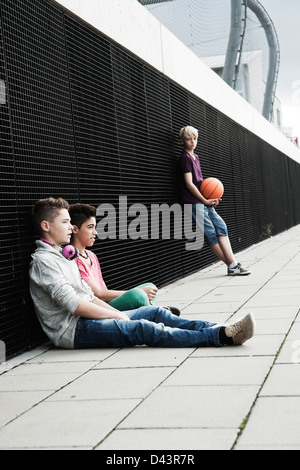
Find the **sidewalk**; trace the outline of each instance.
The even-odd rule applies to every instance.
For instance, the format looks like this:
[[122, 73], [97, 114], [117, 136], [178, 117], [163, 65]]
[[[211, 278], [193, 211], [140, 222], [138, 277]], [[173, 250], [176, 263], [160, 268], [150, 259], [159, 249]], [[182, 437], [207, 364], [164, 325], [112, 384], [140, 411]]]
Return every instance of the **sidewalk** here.
[[219, 263], [164, 288], [160, 291], [159, 305], [174, 305], [179, 307], [186, 318], [220, 322], [236, 320], [250, 310], [254, 313], [257, 325], [255, 337], [241, 347], [185, 349], [154, 349], [143, 347], [118, 350], [114, 349], [74, 351], [55, 350], [46, 345], [10, 361], [0, 367], [0, 420], [0, 449], [23, 449], [169, 450], [236, 449], [300, 449], [300, 314], [300, 225], [286, 232], [252, 247], [239, 255], [239, 260], [253, 271], [251, 276], [227, 278], [225, 267]]

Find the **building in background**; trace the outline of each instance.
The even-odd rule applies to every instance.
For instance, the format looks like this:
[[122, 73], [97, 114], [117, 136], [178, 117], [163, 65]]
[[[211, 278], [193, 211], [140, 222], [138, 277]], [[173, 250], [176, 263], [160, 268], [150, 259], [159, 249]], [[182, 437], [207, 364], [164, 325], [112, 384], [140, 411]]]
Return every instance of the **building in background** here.
[[216, 73], [222, 78], [240, 95], [282, 132], [282, 109], [280, 99], [276, 95], [276, 90], [280, 59], [280, 51], [278, 38], [274, 24], [266, 11], [258, 0], [230, 0], [212, 0], [208, 2], [204, 0], [137, 0]]

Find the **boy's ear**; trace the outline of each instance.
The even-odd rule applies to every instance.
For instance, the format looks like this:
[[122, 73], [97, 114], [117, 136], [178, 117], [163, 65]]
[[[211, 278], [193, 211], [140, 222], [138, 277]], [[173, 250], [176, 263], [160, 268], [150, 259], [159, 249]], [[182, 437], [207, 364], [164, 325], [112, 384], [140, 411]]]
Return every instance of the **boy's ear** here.
[[72, 230], [72, 234], [78, 234], [80, 229], [79, 230], [78, 226], [72, 224], [73, 228]]
[[42, 231], [44, 232], [48, 232], [49, 230], [49, 225], [48, 221], [44, 220], [43, 220], [40, 225]]

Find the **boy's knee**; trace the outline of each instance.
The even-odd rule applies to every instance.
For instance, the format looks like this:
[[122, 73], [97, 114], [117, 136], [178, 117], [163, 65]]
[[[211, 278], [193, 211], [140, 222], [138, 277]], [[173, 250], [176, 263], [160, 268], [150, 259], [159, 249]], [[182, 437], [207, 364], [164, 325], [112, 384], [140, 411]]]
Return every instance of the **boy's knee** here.
[[135, 288], [134, 288], [129, 291], [132, 297], [132, 303], [134, 304], [134, 308], [136, 309], [140, 307], [147, 306], [149, 305], [149, 300], [148, 296], [145, 291], [138, 287], [137, 287]]
[[207, 242], [209, 246], [213, 246], [219, 243], [219, 241], [215, 230], [207, 230], [205, 234], [205, 239]]

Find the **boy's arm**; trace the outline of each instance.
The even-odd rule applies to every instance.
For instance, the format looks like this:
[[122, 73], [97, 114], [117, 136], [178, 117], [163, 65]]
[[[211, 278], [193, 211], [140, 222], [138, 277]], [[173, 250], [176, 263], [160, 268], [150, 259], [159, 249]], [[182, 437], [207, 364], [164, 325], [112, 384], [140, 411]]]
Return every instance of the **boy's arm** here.
[[129, 320], [129, 317], [125, 314], [104, 304], [106, 306], [102, 306], [102, 304], [99, 304], [99, 299], [96, 299], [92, 302], [84, 300], [80, 300], [79, 304], [77, 308], [74, 313], [75, 314], [82, 317], [92, 319], [114, 319]]
[[[31, 287], [31, 291], [35, 291], [37, 288], [45, 293], [54, 304], [71, 312], [80, 316], [97, 319], [100, 318], [108, 318], [129, 319], [126, 315], [105, 304], [95, 297], [92, 292], [87, 293], [87, 300], [79, 297], [65, 275], [59, 267], [57, 263], [53, 262], [49, 259], [44, 260], [40, 260], [31, 267], [30, 271]], [[40, 296], [42, 294], [38, 291], [37, 295]], [[77, 281], [80, 283], [80, 279]]]
[[96, 297], [93, 301], [95, 304], [99, 306], [110, 310], [115, 312], [119, 312], [120, 311], [116, 309], [100, 299]]
[[111, 301], [112, 300], [116, 298], [125, 293], [125, 291], [105, 290], [101, 289], [97, 286], [90, 280], [87, 280], [86, 282], [92, 290], [95, 296], [105, 302]]
[[219, 204], [219, 200], [217, 199], [207, 199], [202, 195], [200, 191], [193, 182], [192, 179], [192, 173], [184, 173], [184, 178], [186, 186], [191, 193], [201, 202], [206, 205], [211, 206], [215, 205], [214, 206]]

